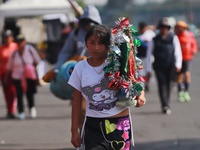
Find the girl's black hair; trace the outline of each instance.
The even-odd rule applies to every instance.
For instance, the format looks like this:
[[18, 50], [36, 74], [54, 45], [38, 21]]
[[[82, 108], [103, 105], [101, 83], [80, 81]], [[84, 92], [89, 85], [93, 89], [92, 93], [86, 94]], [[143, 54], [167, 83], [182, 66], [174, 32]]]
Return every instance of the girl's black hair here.
[[110, 46], [111, 36], [111, 31], [107, 26], [103, 25], [95, 25], [91, 27], [86, 34], [85, 39], [85, 43], [87, 43], [88, 38], [93, 35], [95, 35], [99, 37], [102, 44], [104, 44], [108, 47]]

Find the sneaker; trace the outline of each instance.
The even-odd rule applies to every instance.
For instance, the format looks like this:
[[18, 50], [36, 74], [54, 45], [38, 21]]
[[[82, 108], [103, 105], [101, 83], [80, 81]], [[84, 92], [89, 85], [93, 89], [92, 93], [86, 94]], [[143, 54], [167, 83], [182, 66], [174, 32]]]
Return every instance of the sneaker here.
[[182, 91], [178, 93], [178, 98], [179, 102], [184, 102], [185, 100], [185, 93]]
[[30, 117], [32, 118], [36, 118], [37, 116], [37, 112], [35, 108], [36, 107], [32, 107], [30, 110]]
[[18, 118], [21, 120], [24, 120], [25, 118], [25, 113], [23, 112], [18, 114]]
[[189, 92], [185, 91], [184, 94], [185, 101], [190, 101], [191, 99], [190, 94], [189, 96]]
[[163, 109], [163, 113], [167, 115], [170, 115], [171, 113], [171, 111], [169, 107], [165, 106]]

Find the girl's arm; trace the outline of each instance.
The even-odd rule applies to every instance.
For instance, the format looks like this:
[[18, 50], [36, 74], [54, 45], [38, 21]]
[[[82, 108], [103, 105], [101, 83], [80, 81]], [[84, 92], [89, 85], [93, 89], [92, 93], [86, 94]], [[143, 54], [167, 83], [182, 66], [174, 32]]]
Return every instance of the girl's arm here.
[[75, 148], [76, 146], [76, 148], [81, 146], [81, 139], [79, 129], [79, 124], [81, 113], [82, 97], [82, 96], [81, 92], [76, 89], [74, 89], [74, 93], [72, 103], [72, 111], [71, 124], [72, 122], [71, 127], [71, 134], [72, 132], [71, 143], [72, 143]]
[[37, 66], [38, 64], [41, 60], [41, 59], [38, 52], [37, 51], [32, 45], [29, 45], [29, 48], [31, 49], [29, 49], [34, 61], [34, 65]]

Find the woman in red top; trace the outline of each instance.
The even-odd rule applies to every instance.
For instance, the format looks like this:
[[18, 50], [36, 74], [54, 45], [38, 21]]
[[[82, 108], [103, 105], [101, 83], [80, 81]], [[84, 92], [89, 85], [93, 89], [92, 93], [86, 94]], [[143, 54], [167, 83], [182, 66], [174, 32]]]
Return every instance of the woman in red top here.
[[8, 30], [6, 30], [3, 34], [3, 45], [0, 46], [0, 77], [2, 86], [5, 99], [7, 107], [7, 118], [15, 118], [16, 102], [15, 97], [16, 97], [14, 84], [12, 82], [11, 78], [7, 80], [6, 77], [6, 71], [7, 71], [6, 67], [8, 60], [10, 56], [13, 52], [13, 51], [17, 50], [17, 44], [13, 42], [13, 38], [12, 31]]
[[177, 79], [178, 85], [178, 97], [180, 102], [189, 101], [191, 100], [191, 98], [188, 91], [189, 91], [190, 81], [191, 83], [191, 77], [189, 69], [189, 64], [192, 59], [193, 59], [195, 53], [196, 54], [198, 51], [198, 47], [197, 42], [192, 32], [188, 30], [188, 25], [183, 21], [178, 21], [175, 27], [175, 31], [179, 39], [182, 51], [182, 60], [183, 58], [182, 64], [182, 68], [179, 74], [178, 75], [178, 81]]

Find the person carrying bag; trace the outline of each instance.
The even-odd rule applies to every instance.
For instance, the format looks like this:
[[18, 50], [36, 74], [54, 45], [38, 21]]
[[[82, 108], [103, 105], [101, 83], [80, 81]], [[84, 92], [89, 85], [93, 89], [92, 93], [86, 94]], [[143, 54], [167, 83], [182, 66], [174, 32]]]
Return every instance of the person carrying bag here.
[[34, 93], [35, 95], [37, 91], [37, 86], [38, 80], [36, 70], [36, 66], [40, 61], [40, 57], [36, 50], [30, 45], [26, 43], [26, 41], [23, 35], [21, 33], [19, 36], [18, 34], [16, 41], [18, 45], [18, 51], [14, 52], [9, 59], [7, 67], [9, 71], [8, 72], [8, 77], [10, 73], [17, 91], [18, 107], [18, 118], [21, 120], [25, 119], [25, 115], [23, 99], [23, 94], [25, 94], [28, 102], [28, 106], [31, 118], [36, 118], [37, 114], [35, 107]]
[[[24, 71], [23, 76], [21, 82], [24, 93], [26, 93], [27, 89], [27, 80], [33, 80], [30, 82], [33, 82], [32, 89], [32, 90], [35, 94], [37, 91], [36, 87], [37, 85], [38, 78], [36, 69], [36, 65], [35, 63], [31, 64], [26, 64], [26, 63], [23, 58], [21, 54], [19, 54], [22, 61], [24, 67]], [[34, 59], [32, 51], [29, 48], [29, 51], [31, 54], [33, 58]]]

